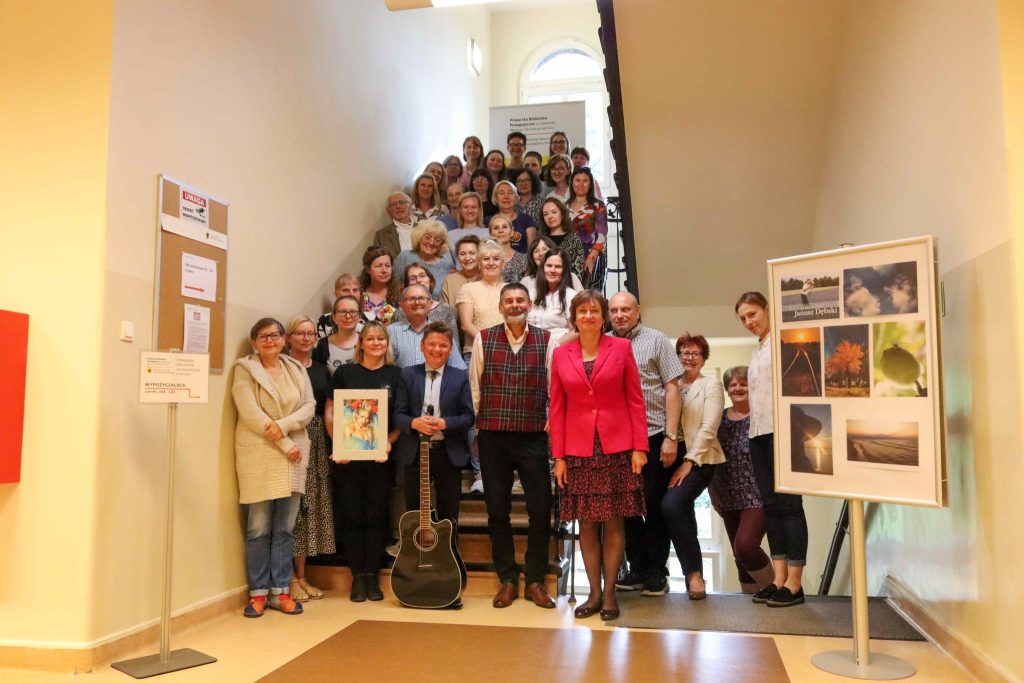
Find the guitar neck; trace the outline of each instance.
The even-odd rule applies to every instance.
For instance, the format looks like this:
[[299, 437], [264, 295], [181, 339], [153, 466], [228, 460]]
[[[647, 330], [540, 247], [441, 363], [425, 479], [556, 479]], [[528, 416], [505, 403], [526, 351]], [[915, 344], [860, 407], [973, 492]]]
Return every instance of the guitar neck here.
[[420, 448], [420, 528], [429, 528], [431, 519], [430, 484], [429, 454], [430, 448], [430, 443], [428, 439], [421, 439]]

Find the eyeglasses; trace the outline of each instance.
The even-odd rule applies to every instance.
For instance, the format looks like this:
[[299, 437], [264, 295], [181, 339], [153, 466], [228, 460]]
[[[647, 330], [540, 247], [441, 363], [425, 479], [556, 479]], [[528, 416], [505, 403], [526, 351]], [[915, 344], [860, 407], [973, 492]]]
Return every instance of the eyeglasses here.
[[338, 310], [340, 311], [335, 311], [335, 315], [344, 318], [352, 318], [360, 316], [360, 312], [356, 310]]
[[316, 337], [316, 332], [294, 332], [290, 334], [296, 337], [300, 337], [309, 338]]
[[701, 352], [683, 351], [679, 353], [679, 357], [685, 359], [694, 359], [699, 358], [704, 356]]
[[404, 301], [412, 303], [425, 303], [431, 299], [428, 297], [419, 296], [417, 297], [404, 297]]
[[510, 150], [513, 149], [522, 149], [526, 146], [522, 143], [508, 143], [508, 147]]
[[400, 200], [398, 201], [393, 201], [388, 203], [387, 206], [389, 208], [396, 208], [402, 206], [406, 206], [410, 204], [410, 202], [405, 200]]
[[284, 336], [279, 333], [273, 333], [269, 334], [265, 334], [259, 335], [254, 339], [259, 342], [278, 341]]
[[442, 244], [445, 242], [445, 238], [441, 236], [431, 236], [423, 236], [420, 240], [421, 242], [437, 244]]

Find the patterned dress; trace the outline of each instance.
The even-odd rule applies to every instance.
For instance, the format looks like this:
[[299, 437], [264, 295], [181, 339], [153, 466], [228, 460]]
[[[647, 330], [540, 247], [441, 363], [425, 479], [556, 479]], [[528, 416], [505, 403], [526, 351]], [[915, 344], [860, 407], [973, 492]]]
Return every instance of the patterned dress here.
[[[567, 469], [566, 486], [562, 493], [561, 521], [576, 520], [591, 522], [609, 521], [617, 517], [632, 517], [645, 515], [645, 507], [642, 477], [632, 472], [631, 451], [607, 455], [602, 451], [598, 435], [595, 429], [594, 452], [591, 457], [580, 457], [569, 455], [565, 457]], [[592, 373], [595, 361], [587, 361], [583, 363], [588, 379]]]
[[730, 419], [726, 408], [718, 432], [718, 438], [726, 457], [726, 461], [717, 466], [711, 486], [718, 495], [722, 512], [762, 508], [762, 503], [754, 474], [749, 447], [748, 432], [750, 419], [749, 415], [740, 420]]
[[317, 405], [315, 415], [307, 426], [310, 443], [310, 454], [307, 472], [306, 487], [294, 529], [295, 542], [293, 555], [297, 557], [336, 553], [333, 517], [330, 460], [330, 445], [323, 418], [325, 403], [330, 391], [330, 376], [324, 364], [314, 362], [307, 370], [313, 387]]

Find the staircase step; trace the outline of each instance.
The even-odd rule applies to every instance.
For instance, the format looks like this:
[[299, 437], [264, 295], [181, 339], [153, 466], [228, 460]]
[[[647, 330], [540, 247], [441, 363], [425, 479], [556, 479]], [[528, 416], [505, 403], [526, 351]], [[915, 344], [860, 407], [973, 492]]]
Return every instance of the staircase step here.
[[[490, 562], [492, 557], [490, 539], [486, 532], [482, 533], [467, 533], [460, 531], [459, 538], [459, 550], [465, 562]], [[525, 560], [525, 552], [527, 544], [527, 536], [523, 534], [514, 534], [513, 539], [515, 550], [516, 561], [522, 565]], [[552, 537], [549, 546], [550, 557], [557, 557], [559, 540]]]
[[[337, 591], [347, 596], [351, 589], [351, 573], [347, 567], [309, 565], [306, 570], [307, 578], [316, 586], [326, 591]], [[493, 568], [477, 569], [478, 565], [467, 565], [468, 575], [467, 587], [463, 592], [463, 596], [482, 597], [489, 599], [496, 593], [501, 584]], [[380, 585], [388, 601], [394, 599], [390, 584], [390, 569], [381, 570]], [[545, 590], [552, 595], [557, 595], [557, 582], [560, 574], [549, 571], [545, 578]], [[525, 591], [522, 578], [520, 584], [520, 596]], [[551, 565], [561, 572], [562, 568], [556, 565]]]

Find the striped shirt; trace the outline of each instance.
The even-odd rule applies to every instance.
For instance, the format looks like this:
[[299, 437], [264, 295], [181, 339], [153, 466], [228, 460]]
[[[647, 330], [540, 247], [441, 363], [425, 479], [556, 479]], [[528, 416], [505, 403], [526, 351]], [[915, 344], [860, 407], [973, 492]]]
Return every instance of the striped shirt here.
[[630, 340], [634, 357], [639, 370], [647, 417], [648, 437], [666, 430], [666, 398], [664, 386], [682, 376], [683, 370], [672, 343], [662, 332], [638, 324], [622, 337]]
[[[423, 328], [416, 332], [407, 321], [392, 324], [388, 329], [391, 349], [395, 360], [395, 364], [401, 367], [407, 367], [426, 362], [420, 346], [423, 335]], [[467, 369], [462, 355], [455, 350], [453, 344], [453, 351], [448, 358], [447, 365], [463, 370]]]

